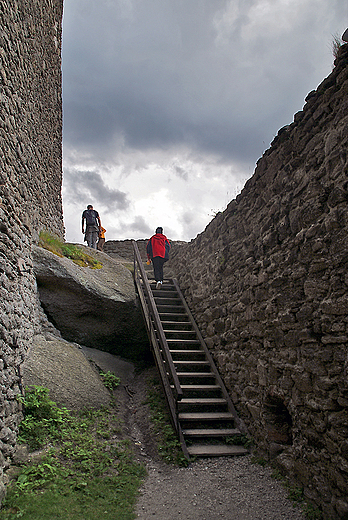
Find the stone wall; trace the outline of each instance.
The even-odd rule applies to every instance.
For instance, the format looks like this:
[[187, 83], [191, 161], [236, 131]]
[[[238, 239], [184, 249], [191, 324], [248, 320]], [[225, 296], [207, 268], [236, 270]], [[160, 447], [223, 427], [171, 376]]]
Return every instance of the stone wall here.
[[60, 236], [64, 236], [61, 196], [62, 156], [61, 151], [62, 135], [61, 76], [61, 36], [62, 0], [0, 0], [0, 184], [0, 436], [0, 502], [4, 493], [3, 474], [15, 449], [17, 430], [22, 415], [15, 397], [20, 391], [20, 366], [29, 347], [31, 338], [40, 325], [40, 309], [37, 298], [36, 283], [31, 261], [31, 243], [36, 241], [40, 230], [44, 227]]
[[[126, 260], [132, 263], [134, 256], [134, 251], [133, 247], [132, 240], [111, 240], [106, 242], [103, 249], [105, 253], [112, 257]], [[139, 252], [143, 261], [147, 261], [146, 250], [146, 246], [149, 239], [145, 239], [141, 240], [136, 240]]]
[[348, 518], [348, 268], [348, 44], [341, 48], [333, 73], [307, 96], [304, 108], [295, 115], [293, 123], [279, 131], [270, 148], [258, 162], [253, 176], [246, 184], [241, 194], [207, 226], [204, 232], [189, 244], [173, 247], [171, 264], [227, 385], [239, 413], [246, 423], [261, 452], [265, 453], [277, 463], [281, 470], [302, 486], [306, 497], [322, 508], [325, 518]]

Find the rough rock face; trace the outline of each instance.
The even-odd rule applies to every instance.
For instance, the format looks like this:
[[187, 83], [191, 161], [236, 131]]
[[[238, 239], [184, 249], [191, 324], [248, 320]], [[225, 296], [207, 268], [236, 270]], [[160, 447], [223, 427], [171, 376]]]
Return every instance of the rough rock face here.
[[348, 512], [348, 268], [348, 44], [341, 48], [333, 73], [308, 95], [303, 110], [296, 114], [293, 123], [279, 131], [270, 148], [258, 162], [255, 172], [239, 196], [207, 226], [204, 232], [189, 244], [174, 247], [169, 265], [176, 275], [234, 399], [235, 405], [258, 444], [288, 474], [303, 486], [306, 497], [320, 505], [326, 518], [348, 518]]
[[81, 410], [85, 408], [99, 408], [108, 404], [110, 400], [110, 394], [103, 384], [99, 375], [89, 362], [81, 349], [75, 344], [70, 343], [54, 335], [42, 334], [34, 336], [30, 349], [22, 368], [24, 386], [36, 385], [48, 388], [50, 392], [50, 398], [60, 406], [64, 406], [71, 410]]
[[120, 263], [114, 260], [104, 253], [80, 246], [102, 263], [103, 267], [99, 269], [92, 269], [85, 267], [80, 267], [67, 258], [62, 258], [40, 247], [33, 247], [33, 261], [41, 303], [48, 317], [66, 340], [119, 354], [127, 355], [127, 349], [132, 347], [134, 342], [147, 344], [146, 334], [141, 314], [136, 304], [136, 294], [131, 272]]

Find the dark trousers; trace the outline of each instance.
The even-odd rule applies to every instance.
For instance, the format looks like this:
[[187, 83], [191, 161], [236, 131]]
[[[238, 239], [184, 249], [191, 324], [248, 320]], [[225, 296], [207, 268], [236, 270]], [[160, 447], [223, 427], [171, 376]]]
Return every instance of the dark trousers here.
[[96, 226], [87, 226], [86, 233], [86, 240], [89, 247], [96, 249], [96, 243], [98, 238], [99, 230]]
[[161, 257], [157, 256], [152, 259], [152, 260], [154, 272], [154, 275], [156, 282], [159, 281], [163, 281], [163, 266], [165, 262], [165, 259]]

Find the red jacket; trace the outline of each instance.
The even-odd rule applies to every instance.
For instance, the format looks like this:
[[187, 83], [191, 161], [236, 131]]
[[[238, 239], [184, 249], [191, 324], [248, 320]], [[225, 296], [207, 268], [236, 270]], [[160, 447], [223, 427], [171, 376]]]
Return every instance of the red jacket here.
[[164, 258], [167, 260], [169, 259], [169, 251], [171, 246], [166, 236], [160, 233], [157, 233], [151, 237], [147, 244], [147, 253], [148, 259], [152, 259], [157, 256]]

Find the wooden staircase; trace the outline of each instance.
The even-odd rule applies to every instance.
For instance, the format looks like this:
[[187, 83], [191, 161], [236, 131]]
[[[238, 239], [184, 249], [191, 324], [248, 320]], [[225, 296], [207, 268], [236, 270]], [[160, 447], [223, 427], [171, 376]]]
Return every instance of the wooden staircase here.
[[166, 397], [173, 425], [178, 435], [184, 452], [188, 459], [192, 457], [244, 455], [249, 452], [240, 444], [241, 432], [237, 426], [240, 422], [230, 398], [209, 351], [203, 339], [178, 285], [176, 279], [164, 280], [162, 287], [157, 290], [155, 281], [148, 278], [135, 243], [133, 243], [135, 254], [134, 275], [148, 333]]

